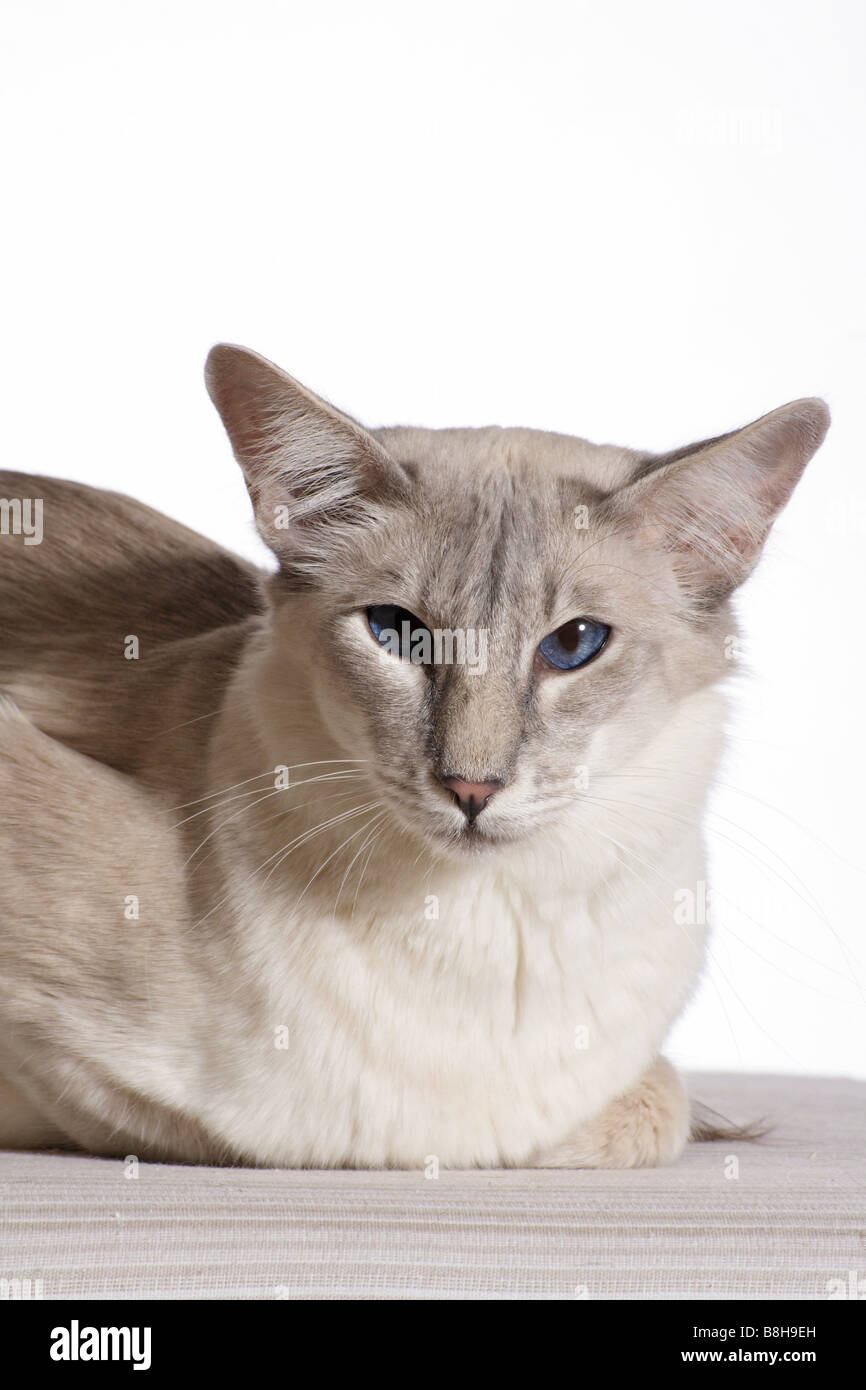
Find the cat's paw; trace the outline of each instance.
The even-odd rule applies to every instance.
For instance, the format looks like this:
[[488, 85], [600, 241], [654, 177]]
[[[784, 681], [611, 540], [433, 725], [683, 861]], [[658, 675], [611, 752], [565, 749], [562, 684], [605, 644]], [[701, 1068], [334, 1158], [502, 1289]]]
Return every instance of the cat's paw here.
[[533, 1162], [533, 1166], [556, 1168], [627, 1168], [670, 1164], [680, 1156], [688, 1139], [690, 1119], [689, 1102], [677, 1073], [667, 1060], [659, 1057], [637, 1084], [611, 1103], [598, 1115], [553, 1149], [543, 1151]]

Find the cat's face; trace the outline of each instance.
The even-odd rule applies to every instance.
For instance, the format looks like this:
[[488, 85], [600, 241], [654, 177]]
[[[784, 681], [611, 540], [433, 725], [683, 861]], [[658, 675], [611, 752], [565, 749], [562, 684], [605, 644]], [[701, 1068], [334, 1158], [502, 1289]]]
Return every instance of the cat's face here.
[[303, 667], [320, 717], [345, 757], [359, 760], [372, 794], [388, 807], [390, 818], [432, 847], [460, 855], [489, 852], [562, 824], [665, 725], [684, 698], [725, 674], [730, 592], [751, 568], [771, 522], [827, 426], [821, 402], [796, 403], [729, 437], [661, 458], [531, 430], [384, 430], [368, 434], [258, 358], [239, 349], [216, 349], [208, 381], [248, 477], [260, 527], [282, 562], [274, 587], [275, 661]]
[[[409, 466], [412, 492], [343, 544], [338, 562], [322, 567], [310, 592], [276, 599], [279, 643], [294, 652], [301, 641], [308, 656], [308, 675], [323, 718], [345, 756], [364, 759], [371, 788], [389, 807], [392, 816], [426, 839], [463, 853], [492, 848], [536, 832], [567, 814], [597, 776], [649, 738], [682, 695], [719, 674], [724, 665], [722, 639], [682, 617], [670, 564], [639, 536], [625, 534], [602, 505], [600, 489], [582, 478], [575, 466], [591, 449], [573, 442], [570, 473], [558, 473], [545, 434], [526, 431], [411, 432], [378, 435], [396, 460]], [[444, 778], [472, 784], [500, 783], [482, 810], [470, 819]]]

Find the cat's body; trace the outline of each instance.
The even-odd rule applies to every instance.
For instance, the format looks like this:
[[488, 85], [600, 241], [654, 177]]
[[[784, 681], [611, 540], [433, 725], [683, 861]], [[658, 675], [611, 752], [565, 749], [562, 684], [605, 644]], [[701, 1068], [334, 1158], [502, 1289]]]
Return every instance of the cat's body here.
[[[246, 470], [261, 526], [282, 564], [270, 578], [136, 502], [69, 484], [0, 473], [0, 496], [43, 498], [45, 531], [41, 546], [0, 536], [0, 685], [10, 697], [0, 708], [0, 1145], [75, 1144], [102, 1153], [285, 1165], [623, 1164], [671, 1160], [686, 1141], [689, 1111], [676, 1077], [657, 1055], [701, 968], [705, 928], [676, 912], [676, 894], [705, 880], [700, 814], [719, 754], [725, 639], [733, 630], [714, 546], [704, 546], [708, 576], [680, 568], [675, 546], [659, 543], [657, 510], [645, 478], [679, 487], [681, 464], [530, 431], [381, 431], [371, 436], [252, 355], [222, 351], [210, 384]], [[435, 625], [485, 632], [485, 668], [420, 667], [381, 650], [358, 615], [393, 599]], [[546, 627], [591, 609], [611, 623], [610, 647], [583, 670], [551, 673], [532, 654]], [[447, 786], [463, 777], [498, 790], [467, 820]], [[800, 468], [827, 424], [813, 402], [793, 430]]]

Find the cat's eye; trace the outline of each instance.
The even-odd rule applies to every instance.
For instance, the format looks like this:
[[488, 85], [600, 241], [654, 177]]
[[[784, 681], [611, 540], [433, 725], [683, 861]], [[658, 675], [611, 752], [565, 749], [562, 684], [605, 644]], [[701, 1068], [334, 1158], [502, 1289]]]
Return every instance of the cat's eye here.
[[609, 626], [585, 617], [579, 617], [564, 624], [546, 637], [539, 646], [538, 653], [546, 664], [558, 670], [565, 671], [573, 670], [586, 664], [601, 651], [608, 639], [611, 630]]
[[429, 638], [429, 630], [424, 623], [407, 609], [391, 604], [382, 604], [369, 607], [366, 614], [370, 630], [377, 642], [392, 654], [409, 660], [422, 661], [426, 646], [424, 634]]

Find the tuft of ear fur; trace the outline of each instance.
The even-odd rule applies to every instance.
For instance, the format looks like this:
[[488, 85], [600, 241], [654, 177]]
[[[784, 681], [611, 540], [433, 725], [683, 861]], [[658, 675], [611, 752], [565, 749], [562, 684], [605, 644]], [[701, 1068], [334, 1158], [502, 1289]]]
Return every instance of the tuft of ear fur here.
[[284, 569], [299, 576], [333, 553], [342, 538], [355, 527], [373, 524], [384, 506], [405, 496], [410, 486], [406, 472], [361, 425], [323, 400], [259, 354], [239, 346], [218, 343], [209, 353], [204, 374], [208, 392], [220, 415], [247, 483], [260, 533], [279, 558]]
[[747, 578], [758, 559], [773, 522], [788, 500], [805, 467], [824, 439], [830, 422], [829, 409], [821, 399], [805, 398], [785, 405], [734, 432], [659, 456], [651, 456], [640, 467], [635, 477], [611, 498], [613, 514], [670, 552], [683, 589], [696, 608], [706, 608], [724, 599]]

